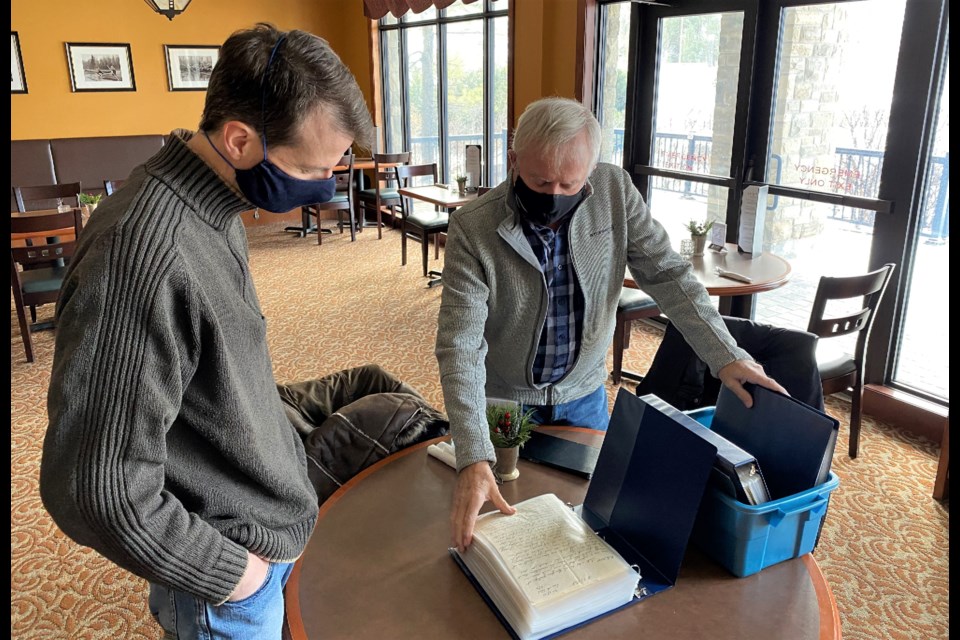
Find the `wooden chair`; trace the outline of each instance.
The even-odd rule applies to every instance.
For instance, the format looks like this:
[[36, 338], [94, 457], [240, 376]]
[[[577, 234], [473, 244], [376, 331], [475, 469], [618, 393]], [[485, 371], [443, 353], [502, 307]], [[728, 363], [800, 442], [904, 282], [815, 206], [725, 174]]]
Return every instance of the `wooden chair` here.
[[480, 197], [490, 191], [493, 187], [482, 186], [478, 186], [477, 189], [477, 193], [478, 197]]
[[310, 215], [316, 216], [316, 226], [318, 241], [318, 245], [322, 245], [322, 236], [325, 230], [321, 228], [321, 222], [320, 211], [335, 210], [338, 216], [338, 226], [343, 234], [343, 213], [346, 212], [350, 230], [351, 241], [355, 241], [356, 225], [353, 202], [354, 155], [350, 153], [344, 155], [338, 163], [338, 166], [348, 166], [346, 170], [336, 172], [334, 176], [336, 180], [336, 193], [330, 201], [303, 206], [301, 210], [303, 229], [310, 229]]
[[[888, 263], [879, 269], [863, 275], [846, 277], [821, 277], [815, 297], [807, 330], [820, 337], [817, 353], [817, 362], [824, 395], [851, 390], [852, 400], [850, 423], [849, 454], [851, 458], [857, 458], [861, 421], [861, 409], [863, 390], [863, 370], [870, 330], [881, 298], [896, 265]], [[841, 316], [827, 315], [826, 306], [829, 301], [854, 298], [862, 297], [861, 309]], [[823, 348], [824, 340], [857, 332], [856, 345], [854, 355], [844, 352], [830, 351], [830, 344]]]
[[15, 195], [19, 212], [56, 208], [58, 203], [67, 204], [74, 207], [79, 207], [79, 194], [81, 190], [81, 182], [31, 186], [21, 186], [15, 187]]
[[63, 279], [67, 270], [66, 259], [73, 255], [77, 238], [82, 228], [80, 208], [73, 208], [70, 212], [48, 214], [25, 217], [11, 216], [11, 242], [25, 239], [29, 236], [48, 239], [46, 244], [22, 247], [11, 247], [11, 282], [21, 334], [28, 362], [34, 361], [31, 331], [52, 327], [52, 323], [32, 324], [26, 319], [26, 307], [31, 306], [32, 323], [36, 321], [35, 306], [56, 302]]
[[616, 321], [613, 345], [613, 365], [611, 376], [613, 384], [620, 384], [623, 377], [637, 381], [641, 381], [643, 376], [633, 372], [625, 371], [622, 368], [623, 353], [629, 346], [632, 320], [655, 317], [661, 314], [655, 301], [648, 295], [641, 290], [627, 287], [623, 287], [620, 296], [616, 313]]
[[[435, 259], [439, 259], [439, 234], [447, 231], [449, 223], [449, 213], [434, 207], [423, 207], [416, 209], [412, 198], [402, 197], [400, 206], [401, 226], [402, 266], [407, 264], [407, 236], [416, 237], [421, 242], [423, 275], [428, 277], [428, 251], [429, 239], [432, 234], [435, 239]], [[429, 184], [435, 184], [437, 180], [437, 164], [430, 164], [398, 166], [394, 168], [398, 189], [411, 186], [415, 177], [429, 177]]]
[[125, 180], [104, 180], [104, 188], [107, 196], [111, 195], [117, 191], [125, 182]]
[[411, 157], [410, 151], [393, 154], [374, 154], [374, 183], [373, 187], [361, 190], [358, 194], [361, 216], [359, 223], [362, 229], [367, 211], [374, 211], [376, 215], [378, 234], [378, 239], [382, 238], [382, 214], [385, 212], [395, 217], [396, 208], [401, 205], [399, 196], [395, 187], [396, 181], [395, 166], [409, 164]]

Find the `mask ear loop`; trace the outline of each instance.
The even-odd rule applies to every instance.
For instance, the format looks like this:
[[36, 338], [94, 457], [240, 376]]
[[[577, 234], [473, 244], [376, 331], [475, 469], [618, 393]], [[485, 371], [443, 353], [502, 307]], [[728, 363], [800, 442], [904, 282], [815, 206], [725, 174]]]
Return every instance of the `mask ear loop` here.
[[264, 160], [267, 159], [266, 120], [265, 113], [266, 91], [269, 72], [280, 46], [286, 40], [286, 35], [281, 35], [271, 51], [261, 84], [261, 114], [263, 153]]

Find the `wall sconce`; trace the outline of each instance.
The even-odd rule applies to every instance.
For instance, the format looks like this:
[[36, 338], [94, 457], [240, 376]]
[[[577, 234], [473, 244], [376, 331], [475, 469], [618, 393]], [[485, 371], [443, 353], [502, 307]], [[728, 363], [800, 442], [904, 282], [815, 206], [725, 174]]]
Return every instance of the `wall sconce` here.
[[165, 16], [170, 20], [184, 11], [192, 0], [145, 0], [146, 4], [153, 10], [158, 13]]

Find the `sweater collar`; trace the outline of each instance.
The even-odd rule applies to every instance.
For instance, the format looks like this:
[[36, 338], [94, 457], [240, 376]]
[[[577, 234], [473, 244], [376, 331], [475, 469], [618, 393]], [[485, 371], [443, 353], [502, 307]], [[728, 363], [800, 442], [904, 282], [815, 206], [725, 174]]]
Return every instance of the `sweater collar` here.
[[146, 171], [163, 182], [170, 188], [207, 223], [216, 228], [223, 228], [241, 213], [252, 208], [251, 204], [231, 185], [226, 182], [199, 156], [190, 149], [186, 143], [194, 133], [179, 128], [169, 135], [162, 149], [145, 164]]

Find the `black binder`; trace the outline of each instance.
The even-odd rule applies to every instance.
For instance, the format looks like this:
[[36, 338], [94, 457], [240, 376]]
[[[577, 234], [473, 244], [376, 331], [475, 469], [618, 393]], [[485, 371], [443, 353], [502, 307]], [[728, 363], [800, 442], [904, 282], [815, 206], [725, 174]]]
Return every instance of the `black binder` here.
[[743, 386], [750, 392], [753, 399], [753, 407], [748, 409], [734, 393], [725, 387], [720, 392], [711, 425], [713, 431], [725, 437], [753, 454], [762, 467], [772, 501], [811, 489], [827, 480], [829, 473], [839, 428], [839, 421], [824, 413], [791, 397], [750, 383]]
[[600, 450], [595, 447], [536, 431], [532, 431], [530, 439], [519, 449], [519, 456], [524, 459], [570, 472], [588, 479], [592, 477], [597, 461]]
[[717, 447], [694, 433], [672, 415], [621, 388], [618, 394], [594, 473], [583, 504], [580, 516], [628, 562], [640, 566], [642, 588], [634, 602], [674, 586], [701, 500], [717, 454]]
[[740, 502], [751, 505], [759, 505], [770, 500], [769, 491], [759, 464], [753, 455], [717, 433], [704, 426], [689, 416], [653, 394], [642, 395], [644, 401], [672, 418], [717, 447], [718, 451], [711, 476], [711, 482], [726, 493]]

